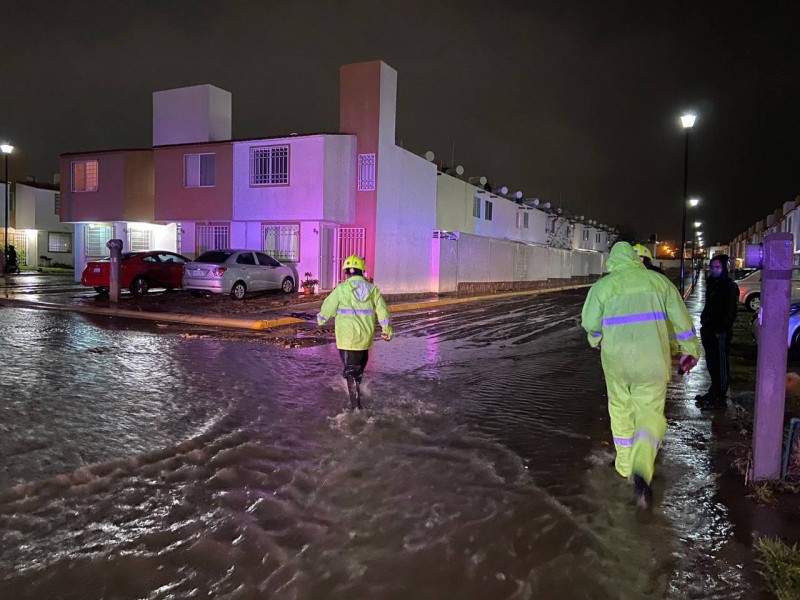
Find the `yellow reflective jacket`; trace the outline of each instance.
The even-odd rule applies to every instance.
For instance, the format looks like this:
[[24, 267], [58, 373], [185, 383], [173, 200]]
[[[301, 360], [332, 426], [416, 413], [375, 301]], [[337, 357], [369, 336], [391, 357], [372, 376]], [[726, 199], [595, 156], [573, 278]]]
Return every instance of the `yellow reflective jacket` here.
[[378, 288], [360, 276], [353, 276], [340, 283], [324, 301], [317, 317], [318, 324], [323, 325], [332, 317], [336, 317], [335, 328], [336, 344], [338, 349], [347, 350], [368, 350], [374, 342], [376, 317], [384, 333], [391, 338], [393, 334], [389, 310]]
[[609, 273], [592, 286], [583, 307], [582, 326], [587, 332], [591, 347], [601, 344], [601, 357], [605, 376], [626, 383], [643, 383], [668, 381], [671, 375], [670, 336], [672, 332], [681, 352], [699, 358], [699, 346], [691, 318], [675, 285], [661, 274], [645, 269], [628, 242], [618, 242], [611, 250], [607, 264]]

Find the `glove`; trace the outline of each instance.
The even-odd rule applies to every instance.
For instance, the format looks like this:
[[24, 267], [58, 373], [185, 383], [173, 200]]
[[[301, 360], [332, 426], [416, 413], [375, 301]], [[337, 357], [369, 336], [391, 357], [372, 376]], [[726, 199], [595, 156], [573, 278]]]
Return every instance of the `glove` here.
[[698, 360], [694, 356], [690, 355], [682, 355], [679, 361], [679, 374], [687, 373], [693, 369], [697, 364]]
[[382, 340], [386, 341], [390, 341], [391, 340], [391, 336], [384, 332], [382, 332], [380, 336]]

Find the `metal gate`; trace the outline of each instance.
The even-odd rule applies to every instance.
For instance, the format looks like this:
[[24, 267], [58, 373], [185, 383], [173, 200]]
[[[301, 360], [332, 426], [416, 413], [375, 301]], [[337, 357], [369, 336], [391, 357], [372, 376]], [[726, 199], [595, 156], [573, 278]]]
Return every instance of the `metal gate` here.
[[339, 227], [336, 231], [335, 255], [333, 259], [335, 277], [337, 283], [341, 281], [341, 264], [345, 257], [355, 254], [364, 258], [365, 254], [365, 228], [345, 227]]

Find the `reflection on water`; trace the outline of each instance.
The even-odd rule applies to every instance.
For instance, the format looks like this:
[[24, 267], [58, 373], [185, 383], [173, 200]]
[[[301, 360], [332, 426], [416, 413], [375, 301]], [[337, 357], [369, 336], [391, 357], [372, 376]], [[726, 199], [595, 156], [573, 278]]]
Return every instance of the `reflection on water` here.
[[398, 338], [374, 345], [366, 375], [367, 410], [353, 414], [341, 410], [347, 398], [334, 346], [287, 350], [253, 344], [95, 329], [74, 317], [34, 313], [21, 328], [10, 326], [19, 312], [0, 311], [0, 327], [20, 350], [38, 335], [35, 354], [53, 365], [39, 393], [28, 389], [27, 369], [17, 365], [2, 385], [15, 397], [25, 397], [26, 408], [2, 407], [12, 443], [0, 446], [9, 465], [0, 494], [0, 597], [17, 598], [446, 598], [551, 598], [735, 597], [745, 586], [740, 568], [721, 569], [715, 555], [727, 542], [725, 514], [705, 539], [691, 535], [706, 516], [706, 497], [696, 500], [686, 465], [661, 464], [660, 479], [684, 481], [684, 488], [657, 487], [663, 509], [643, 516], [632, 509], [630, 486], [609, 468], [607, 412], [599, 364], [576, 325], [580, 294], [512, 301], [493, 311], [469, 307], [450, 315], [397, 318]]

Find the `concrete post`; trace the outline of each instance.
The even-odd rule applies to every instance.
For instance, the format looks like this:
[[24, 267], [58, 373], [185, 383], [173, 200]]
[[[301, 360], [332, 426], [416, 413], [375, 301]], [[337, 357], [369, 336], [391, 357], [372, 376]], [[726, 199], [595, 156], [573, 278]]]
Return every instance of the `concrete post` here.
[[110, 251], [109, 280], [109, 301], [115, 304], [119, 302], [121, 289], [120, 284], [121, 258], [121, 254], [124, 242], [120, 239], [111, 239], [105, 244]]
[[793, 245], [793, 235], [788, 233], [774, 233], [765, 235], [763, 244], [761, 288], [761, 309], [758, 317], [761, 321], [758, 344], [753, 444], [753, 461], [751, 471], [751, 480], [775, 480], [780, 479], [784, 420], [788, 324], [788, 314], [790, 301]]

